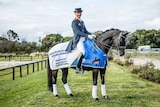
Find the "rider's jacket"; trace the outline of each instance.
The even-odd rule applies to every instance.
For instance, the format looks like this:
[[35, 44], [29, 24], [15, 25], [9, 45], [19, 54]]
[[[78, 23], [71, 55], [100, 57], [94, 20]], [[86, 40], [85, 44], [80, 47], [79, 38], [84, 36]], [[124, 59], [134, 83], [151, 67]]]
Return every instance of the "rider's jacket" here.
[[76, 47], [78, 42], [81, 36], [82, 37], [88, 37], [86, 36], [91, 35], [91, 33], [87, 31], [87, 30], [83, 21], [80, 19], [75, 18], [72, 22], [72, 28], [74, 35], [73, 39], [71, 40], [67, 48], [66, 47], [66, 51], [70, 52], [72, 50]]

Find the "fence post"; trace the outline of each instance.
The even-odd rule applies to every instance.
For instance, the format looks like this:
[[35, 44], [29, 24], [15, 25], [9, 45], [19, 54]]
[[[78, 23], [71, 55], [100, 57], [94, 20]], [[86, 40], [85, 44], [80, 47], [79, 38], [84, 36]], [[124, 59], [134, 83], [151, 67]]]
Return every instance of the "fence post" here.
[[41, 70], [43, 70], [43, 61], [41, 61]]
[[45, 59], [45, 67], [46, 69], [46, 64], [47, 64]]
[[9, 56], [9, 61], [11, 61], [11, 58], [9, 54], [8, 58]]
[[39, 71], [39, 62], [37, 62], [37, 71]]
[[20, 66], [20, 77], [22, 77], [22, 66]]
[[33, 59], [31, 55], [31, 57], [31, 62]]
[[13, 74], [12, 77], [14, 81], [15, 79], [15, 67], [11, 68], [13, 69]]
[[33, 73], [34, 71], [34, 62], [33, 64]]
[[29, 74], [29, 64], [27, 64], [27, 74]]

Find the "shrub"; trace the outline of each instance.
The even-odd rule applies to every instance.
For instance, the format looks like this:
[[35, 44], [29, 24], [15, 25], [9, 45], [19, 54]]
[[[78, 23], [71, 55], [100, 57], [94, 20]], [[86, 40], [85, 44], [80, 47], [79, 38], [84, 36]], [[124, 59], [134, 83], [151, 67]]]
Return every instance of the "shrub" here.
[[136, 68], [136, 66], [132, 68], [131, 72], [135, 74], [138, 74], [139, 70], [140, 72], [140, 67], [137, 66]]
[[120, 65], [123, 66], [125, 65], [124, 62], [119, 59], [115, 59], [115, 62]]
[[112, 54], [108, 54], [108, 60], [113, 60], [113, 55]]
[[125, 62], [125, 66], [130, 66], [134, 64], [133, 59], [126, 59]]
[[139, 75], [139, 77], [144, 78], [142, 79], [147, 79], [147, 80], [155, 82], [160, 83], [160, 70], [156, 69], [154, 69], [154, 64], [151, 62], [146, 63], [144, 66], [135, 67], [134, 65], [134, 68], [130, 71], [133, 73], [135, 73]]
[[160, 70], [156, 69], [154, 72], [155, 72], [154, 75], [154, 81], [158, 83], [160, 83]]
[[[156, 69], [153, 68], [155, 67], [154, 64], [151, 62], [147, 62], [144, 66], [132, 66], [131, 72], [138, 75], [140, 77], [144, 79], [158, 83], [160, 83], [160, 70]], [[115, 62], [120, 65], [123, 66], [130, 66], [130, 68], [132, 64], [133, 65], [133, 60], [131, 59], [127, 59], [124, 61], [119, 60], [121, 59], [116, 59]]]

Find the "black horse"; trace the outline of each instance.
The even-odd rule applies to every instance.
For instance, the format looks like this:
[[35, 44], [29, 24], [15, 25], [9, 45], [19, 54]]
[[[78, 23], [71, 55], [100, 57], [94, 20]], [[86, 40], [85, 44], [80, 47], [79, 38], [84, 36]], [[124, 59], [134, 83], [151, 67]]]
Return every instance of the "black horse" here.
[[[123, 56], [125, 53], [126, 41], [126, 37], [129, 32], [125, 31], [122, 31], [118, 29], [109, 29], [111, 30], [107, 30], [101, 34], [97, 35], [96, 40], [95, 38], [95, 43], [101, 50], [107, 54], [108, 54], [109, 50], [111, 47], [115, 47], [118, 51], [120, 56]], [[99, 69], [97, 68], [83, 67], [84, 70], [92, 70], [93, 86], [92, 91], [92, 95], [93, 99], [97, 101], [99, 100], [97, 94], [97, 80], [99, 71], [100, 71], [101, 85], [101, 91], [103, 98], [107, 99], [108, 97], [107, 92], [106, 94], [105, 78], [106, 66], [104, 69], [100, 68]], [[59, 97], [56, 83], [57, 81], [57, 77], [58, 69], [56, 70], [51, 70], [49, 63], [48, 62], [48, 87], [50, 91], [53, 91], [53, 94], [57, 97]], [[62, 81], [64, 84], [65, 89], [68, 95], [71, 95], [69, 96], [73, 97], [73, 95], [69, 86], [67, 82], [68, 70], [68, 68], [63, 68], [62, 71]], [[48, 61], [49, 62], [49, 58]], [[97, 60], [98, 62], [98, 59]], [[107, 62], [106, 63], [107, 65]]]

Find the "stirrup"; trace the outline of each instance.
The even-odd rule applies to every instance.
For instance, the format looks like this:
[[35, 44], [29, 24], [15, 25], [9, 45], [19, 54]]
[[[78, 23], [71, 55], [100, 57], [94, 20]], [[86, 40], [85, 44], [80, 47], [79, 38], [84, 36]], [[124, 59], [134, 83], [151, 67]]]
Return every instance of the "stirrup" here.
[[84, 73], [82, 65], [80, 68], [76, 67], [76, 73], [79, 74], [83, 74]]

